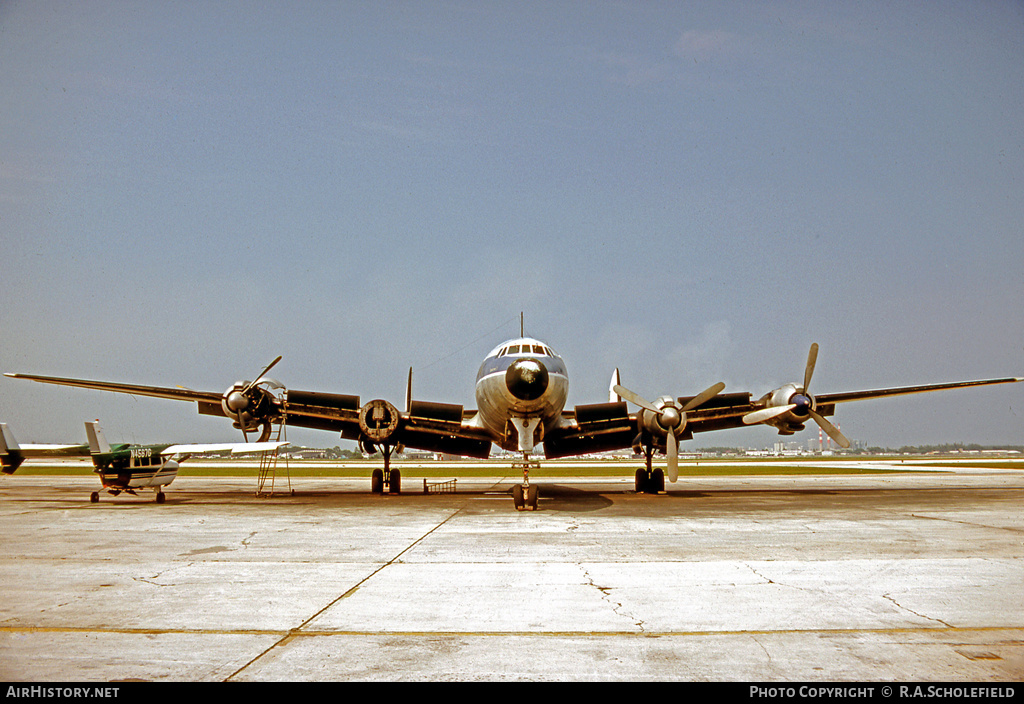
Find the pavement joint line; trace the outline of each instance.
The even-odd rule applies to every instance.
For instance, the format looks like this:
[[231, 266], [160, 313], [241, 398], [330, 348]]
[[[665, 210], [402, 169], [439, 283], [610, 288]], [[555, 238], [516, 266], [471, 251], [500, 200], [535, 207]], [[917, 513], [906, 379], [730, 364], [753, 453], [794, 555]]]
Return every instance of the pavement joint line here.
[[[305, 631], [278, 629], [181, 629], [165, 628], [25, 626], [1, 626], [0, 633], [19, 634], [38, 633], [152, 635], [241, 635], [256, 636], [267, 635], [280, 637], [278, 643], [297, 638], [316, 638], [336, 636], [349, 637], [524, 637], [543, 638], [576, 637], [635, 637], [639, 638], [739, 636], [746, 635], [841, 635], [848, 634], [871, 635], [897, 634], [986, 633], [1005, 631], [1014, 632], [1024, 630], [1024, 625], [996, 626], [951, 626], [888, 628], [767, 629], [658, 631], [587, 631], [583, 630], [533, 631], [381, 630], [309, 630]], [[1024, 645], [1024, 641], [1014, 641], [1018, 645]], [[274, 647], [270, 647], [253, 662]]]
[[461, 507], [454, 511], [400, 551], [394, 556], [382, 564], [340, 595], [331, 601], [300, 624], [295, 628], [288, 631], [278, 640], [227, 677], [224, 681], [230, 681], [256, 662], [279, 646], [287, 644], [299, 636], [303, 635], [302, 629], [308, 624], [339, 602], [355, 592], [362, 585], [386, 568], [396, 562], [405, 554], [463, 511]]

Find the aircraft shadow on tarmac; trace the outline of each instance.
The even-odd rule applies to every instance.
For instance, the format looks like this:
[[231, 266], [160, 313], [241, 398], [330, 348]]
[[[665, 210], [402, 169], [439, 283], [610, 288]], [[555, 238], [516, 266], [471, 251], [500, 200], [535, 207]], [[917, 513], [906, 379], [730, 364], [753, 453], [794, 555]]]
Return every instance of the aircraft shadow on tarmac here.
[[539, 510], [586, 512], [602, 510], [611, 507], [614, 503], [611, 499], [601, 493], [591, 490], [586, 490], [566, 485], [543, 483], [541, 487]]

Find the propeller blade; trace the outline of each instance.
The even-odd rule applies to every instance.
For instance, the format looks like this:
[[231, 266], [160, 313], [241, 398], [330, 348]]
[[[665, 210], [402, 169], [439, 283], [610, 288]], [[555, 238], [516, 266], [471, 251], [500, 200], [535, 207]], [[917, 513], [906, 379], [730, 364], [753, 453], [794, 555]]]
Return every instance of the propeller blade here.
[[248, 438], [244, 423], [242, 417], [241, 410], [236, 415], [237, 420], [239, 424], [239, 428], [240, 428], [243, 434], [244, 441], [248, 444]]
[[668, 476], [670, 482], [675, 483], [678, 477], [678, 444], [673, 429], [669, 427], [666, 443], [667, 464]]
[[774, 407], [762, 409], [748, 413], [742, 417], [742, 423], [749, 425], [759, 424], [790, 411], [796, 408], [796, 404], [789, 404], [784, 406]]
[[818, 353], [818, 343], [812, 343], [809, 353], [805, 370], [803, 389], [805, 393], [807, 392], [814, 370]]
[[813, 410], [809, 411], [811, 416], [820, 427], [835, 441], [843, 448], [850, 448], [850, 442], [836, 427], [825, 418]]
[[724, 382], [719, 382], [702, 392], [687, 403], [682, 409], [683, 413], [698, 407], [720, 393], [725, 387]]
[[630, 390], [620, 385], [616, 384], [611, 388], [615, 393], [638, 406], [659, 415], [661, 411], [643, 398]]
[[283, 357], [279, 355], [276, 359], [271, 362], [256, 378], [255, 381], [251, 382], [245, 390], [246, 393], [253, 388], [259, 381], [262, 378], [279, 362], [280, 362]]

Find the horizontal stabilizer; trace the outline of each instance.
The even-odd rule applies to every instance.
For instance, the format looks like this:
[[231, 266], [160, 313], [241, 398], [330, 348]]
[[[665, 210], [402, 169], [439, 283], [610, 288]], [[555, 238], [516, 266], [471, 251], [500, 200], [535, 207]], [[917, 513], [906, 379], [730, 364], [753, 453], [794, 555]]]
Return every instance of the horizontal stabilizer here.
[[20, 449], [12, 433], [9, 429], [6, 423], [0, 423], [0, 455], [5, 454], [11, 451], [16, 451]]
[[13, 474], [24, 461], [24, 457], [19, 450], [19, 446], [5, 423], [0, 423], [0, 469], [5, 474]]

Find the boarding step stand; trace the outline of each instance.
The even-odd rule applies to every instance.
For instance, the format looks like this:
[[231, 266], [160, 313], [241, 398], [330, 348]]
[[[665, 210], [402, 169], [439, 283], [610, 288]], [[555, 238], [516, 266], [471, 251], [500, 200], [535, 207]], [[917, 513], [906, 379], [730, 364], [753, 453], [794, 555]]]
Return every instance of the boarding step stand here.
[[[279, 459], [280, 447], [273, 451], [261, 454], [258, 476], [258, 485], [255, 496], [263, 498], [270, 497], [274, 495]], [[286, 423], [283, 419], [277, 427], [276, 435], [272, 430], [270, 441], [286, 441]], [[284, 466], [284, 477], [287, 483], [287, 495], [294, 495], [294, 490], [291, 486], [288, 459], [287, 455], [283, 458]], [[269, 479], [269, 490], [266, 488]]]
[[453, 479], [445, 481], [429, 483], [425, 477], [423, 480], [423, 494], [433, 494], [456, 493], [457, 489], [457, 479]]

